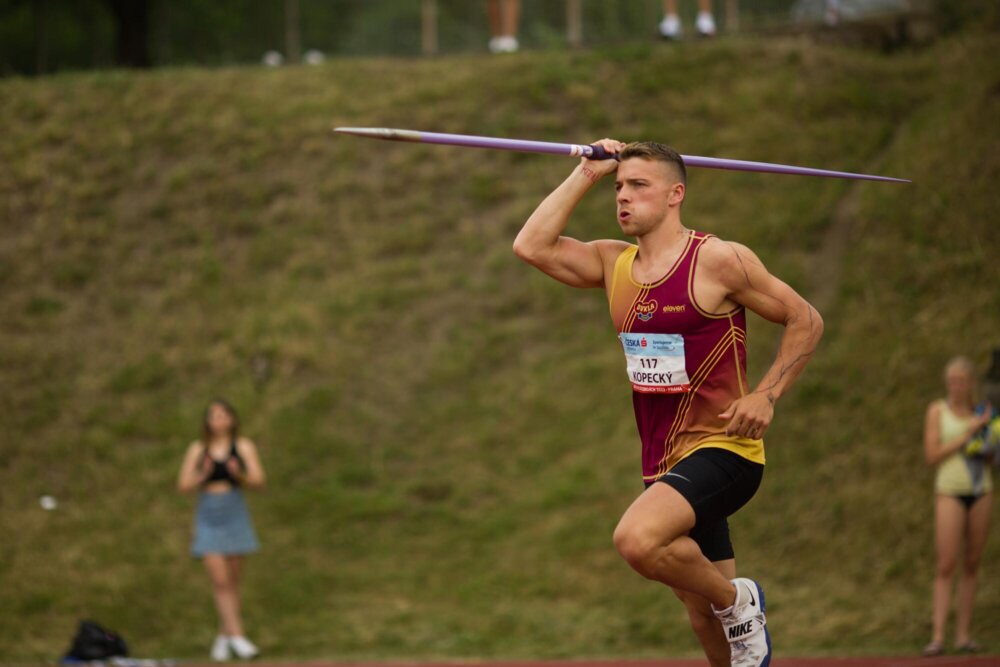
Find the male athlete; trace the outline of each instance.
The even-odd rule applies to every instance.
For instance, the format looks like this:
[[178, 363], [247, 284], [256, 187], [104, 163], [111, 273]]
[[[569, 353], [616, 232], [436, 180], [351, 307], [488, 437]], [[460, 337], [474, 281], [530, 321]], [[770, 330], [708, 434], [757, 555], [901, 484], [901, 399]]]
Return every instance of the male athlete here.
[[[680, 213], [686, 190], [686, 171], [681, 157], [669, 147], [649, 142], [626, 144], [608, 138], [597, 143], [620, 160], [581, 161], [569, 177], [542, 202], [526, 222], [513, 245], [516, 255], [559, 281], [578, 288], [605, 288], [632, 384], [635, 415], [642, 444], [643, 475], [647, 487], [623, 515], [613, 537], [616, 547], [627, 562], [642, 575], [670, 586], [686, 606], [692, 626], [713, 667], [767, 667], [772, 656], [761, 586], [751, 579], [737, 577], [727, 518], [752, 498], [762, 479], [764, 459], [762, 436], [772, 420], [775, 402], [786, 392], [813, 353], [822, 334], [823, 323], [817, 311], [786, 284], [769, 273], [755, 254], [744, 246], [683, 227]], [[616, 172], [617, 219], [624, 234], [636, 237], [637, 245], [615, 240], [583, 242], [561, 235], [573, 210], [588, 190], [604, 176]], [[785, 327], [776, 360], [753, 392], [747, 385], [745, 307]]]

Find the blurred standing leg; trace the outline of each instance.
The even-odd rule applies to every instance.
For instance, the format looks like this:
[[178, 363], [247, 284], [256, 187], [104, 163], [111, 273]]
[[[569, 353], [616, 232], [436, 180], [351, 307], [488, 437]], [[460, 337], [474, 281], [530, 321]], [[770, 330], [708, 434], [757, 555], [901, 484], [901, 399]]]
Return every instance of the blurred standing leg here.
[[675, 40], [680, 39], [682, 32], [681, 24], [678, 9], [678, 4], [677, 0], [663, 0], [663, 7], [664, 17], [659, 26], [660, 35], [664, 38], [670, 40]]
[[956, 618], [956, 644], [959, 648], [971, 645], [972, 640], [970, 634], [979, 563], [986, 544], [989, 529], [992, 506], [992, 493], [988, 493], [977, 499], [968, 511], [965, 534], [965, 552], [958, 586]]
[[520, 0], [487, 0], [487, 12], [490, 24], [491, 36], [488, 49], [493, 53], [510, 53], [515, 52], [520, 48], [517, 36], [520, 17]]
[[221, 554], [207, 554], [202, 558], [212, 583], [215, 602], [220, 619], [220, 634], [227, 636], [243, 636], [243, 629], [240, 615], [238, 594], [234, 585], [232, 572], [225, 556]]
[[[678, 6], [678, 0], [663, 0], [663, 7], [664, 17], [659, 26], [660, 36], [670, 40], [681, 39], [682, 29]], [[696, 29], [699, 36], [710, 37], [716, 35], [716, 27], [713, 14], [712, 0], [699, 0], [698, 4], [699, 8], [696, 21]]]
[[943, 647], [945, 628], [950, 605], [953, 575], [956, 567], [959, 546], [965, 527], [965, 509], [960, 500], [954, 497], [943, 495], [937, 495], [935, 501], [935, 540], [937, 559], [933, 598], [932, 641], [924, 651], [933, 655], [935, 647]]
[[706, 37], [713, 37], [716, 33], [716, 27], [713, 14], [712, 0], [699, 0], [699, 12], [696, 21], [696, 28], [699, 36]]

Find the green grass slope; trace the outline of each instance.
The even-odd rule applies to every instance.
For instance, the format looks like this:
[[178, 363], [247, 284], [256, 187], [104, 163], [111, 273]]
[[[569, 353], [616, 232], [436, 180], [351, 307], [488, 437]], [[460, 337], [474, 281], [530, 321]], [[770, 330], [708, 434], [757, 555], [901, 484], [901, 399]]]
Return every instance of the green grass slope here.
[[[692, 174], [684, 222], [755, 247], [768, 265], [806, 295], [828, 291], [826, 340], [799, 387], [780, 406], [768, 442], [769, 469], [761, 493], [733, 524], [740, 568], [767, 585], [773, 638], [783, 653], [911, 652], [928, 638], [932, 571], [931, 475], [921, 458], [922, 411], [940, 392], [940, 366], [956, 351], [984, 361], [1000, 326], [997, 282], [1000, 79], [991, 67], [996, 31], [955, 36], [924, 52], [885, 55], [825, 48], [794, 40], [716, 42], [584, 53], [335, 62], [321, 68], [194, 70], [92, 74], [0, 82], [0, 313], [0, 662], [40, 661], [64, 651], [77, 618], [92, 617], [123, 632], [139, 656], [203, 657], [216, 629], [206, 577], [187, 552], [193, 502], [172, 490], [177, 467], [207, 399], [221, 393], [238, 404], [270, 474], [270, 489], [250, 501], [265, 549], [248, 564], [245, 611], [251, 636], [274, 658], [697, 656], [682, 607], [668, 591], [638, 578], [615, 554], [609, 538], [619, 515], [641, 488], [628, 386], [602, 294], [561, 287], [514, 259], [509, 246], [526, 215], [573, 165], [559, 158], [364, 141], [331, 136], [330, 125], [377, 125], [575, 141], [607, 136], [666, 140], [685, 152], [910, 176], [913, 187], [701, 171]], [[583, 239], [617, 235], [610, 182], [580, 206], [570, 232]], [[999, 541], [987, 551], [975, 625], [984, 636], [1000, 622]], [[751, 323], [752, 373], [758, 378], [773, 354], [778, 331], [756, 320]], [[36, 500], [44, 493], [58, 497], [60, 509], [45, 513]]]

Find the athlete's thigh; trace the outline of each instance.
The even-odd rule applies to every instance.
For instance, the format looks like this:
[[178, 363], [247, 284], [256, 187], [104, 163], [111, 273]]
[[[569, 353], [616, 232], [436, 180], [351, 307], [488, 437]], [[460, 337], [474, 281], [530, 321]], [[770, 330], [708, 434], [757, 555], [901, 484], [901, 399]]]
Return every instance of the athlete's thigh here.
[[978, 562], [985, 547], [989, 533], [993, 496], [991, 491], [975, 502], [968, 512], [966, 536], [966, 557], [968, 561]]
[[689, 502], [675, 489], [666, 484], [658, 483], [650, 486], [636, 499], [623, 515], [619, 523], [619, 530], [642, 532], [643, 536], [661, 543], [665, 544], [690, 531], [695, 526], [695, 513]]
[[935, 500], [935, 542], [938, 560], [944, 562], [953, 563], [957, 557], [959, 548], [965, 529], [966, 511], [961, 501], [957, 498], [945, 495], [936, 495]]

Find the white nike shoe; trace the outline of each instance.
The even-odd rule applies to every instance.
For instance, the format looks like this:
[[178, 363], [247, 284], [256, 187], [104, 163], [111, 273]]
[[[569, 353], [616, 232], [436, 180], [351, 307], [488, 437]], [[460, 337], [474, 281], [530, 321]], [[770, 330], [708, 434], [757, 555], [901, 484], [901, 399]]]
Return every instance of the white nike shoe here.
[[258, 647], [251, 642], [246, 637], [240, 636], [232, 636], [228, 638], [229, 644], [233, 651], [240, 659], [247, 660], [256, 657], [260, 652]]
[[716, 27], [713, 15], [709, 12], [699, 12], [696, 21], [696, 28], [699, 35], [703, 37], [711, 37], [716, 35]]
[[731, 648], [731, 667], [768, 667], [772, 652], [771, 642], [765, 619], [765, 603], [763, 591], [758, 583], [748, 578], [739, 578], [731, 580], [737, 590], [737, 597], [732, 607], [722, 611], [712, 609], [722, 625]]
[[665, 16], [659, 25], [659, 32], [662, 37], [669, 40], [675, 40], [680, 39], [682, 31], [680, 20], [678, 15], [674, 14], [670, 14]]
[[214, 640], [210, 654], [213, 661], [220, 662], [224, 662], [230, 660], [231, 658], [229, 642], [227, 637], [223, 635], [218, 635]]

